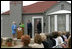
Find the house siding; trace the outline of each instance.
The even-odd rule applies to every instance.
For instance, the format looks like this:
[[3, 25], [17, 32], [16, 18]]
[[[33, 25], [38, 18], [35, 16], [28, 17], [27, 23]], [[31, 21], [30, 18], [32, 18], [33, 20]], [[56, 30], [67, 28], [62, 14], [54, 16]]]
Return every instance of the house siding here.
[[[39, 14], [37, 14], [35, 15], [35, 14], [30, 15], [28, 14], [28, 15], [22, 14], [22, 11], [21, 10], [22, 10], [22, 4], [17, 4], [17, 6], [14, 7], [13, 5], [10, 6], [11, 7], [11, 12], [10, 12], [10, 15], [1, 15], [1, 17], [4, 19], [1, 21], [1, 34], [2, 34], [2, 37], [12, 37], [12, 34], [11, 34], [11, 26], [13, 21], [16, 21], [17, 24], [17, 27], [21, 21], [21, 20], [24, 22], [25, 27], [24, 27], [24, 34], [27, 34], [27, 22], [29, 20], [32, 22], [32, 17], [39, 17], [39, 16], [42, 16], [43, 17], [43, 20], [45, 24], [45, 27], [43, 28], [43, 31], [44, 33], [49, 33], [49, 16], [50, 16], [50, 19], [51, 21], [50, 21], [51, 24], [50, 24], [50, 27], [51, 29], [50, 29], [50, 32], [54, 31], [54, 21], [56, 20], [54, 19], [54, 15], [48, 15], [49, 13], [55, 12], [55, 11], [61, 10], [61, 5], [64, 4], [64, 10], [68, 10], [68, 11], [71, 11], [71, 4], [68, 3], [67, 2], [61, 2], [55, 5], [53, 7], [45, 11], [45, 13], [39, 15]], [[62, 15], [57, 14], [57, 20], [59, 25], [59, 20], [61, 20], [63, 15], [63, 19], [65, 23], [66, 18], [65, 14], [62, 14]], [[69, 18], [69, 21], [70, 21], [70, 31], [71, 31], [71, 13], [70, 16], [69, 16], [70, 18]], [[58, 31], [61, 31], [61, 30], [59, 30], [59, 27], [58, 27]], [[64, 31], [66, 28], [64, 28]], [[61, 23], [63, 23], [60, 21]], [[59, 18], [61, 18], [59, 19]], [[65, 26], [65, 25], [64, 25]]]
[[58, 3], [51, 8], [47, 10], [45, 14], [48, 15], [50, 13], [61, 10], [61, 5], [64, 4], [64, 10], [72, 11], [71, 10], [71, 4], [69, 2], [69, 4], [66, 2], [61, 2], [59, 3]]
[[2, 33], [2, 37], [12, 37], [11, 32], [10, 19], [9, 20], [10, 16], [11, 15], [2, 15], [0, 16], [4, 19], [0, 22], [2, 22], [1, 26], [2, 28], [1, 27], [2, 32], [0, 33]]
[[[45, 14], [47, 17], [46, 18], [50, 16], [50, 17], [52, 20], [51, 20], [50, 24], [51, 22], [50, 29], [51, 27], [50, 31], [51, 30], [50, 32], [54, 31], [54, 23], [55, 19], [53, 18], [53, 19], [51, 17], [54, 17], [54, 15], [47, 15], [50, 13], [61, 10], [61, 5], [64, 4], [64, 10], [72, 11], [71, 10], [71, 4], [70, 4], [66, 2], [62, 2], [58, 3], [51, 8], [46, 11], [45, 10]], [[61, 15], [57, 14], [56, 13], [57, 17], [57, 21], [58, 21], [60, 20], [59, 17], [64, 21], [63, 26], [65, 26], [64, 28], [63, 28], [65, 32], [66, 30], [66, 26], [65, 25], [66, 23], [65, 24], [66, 20], [66, 14], [59, 14]], [[48, 26], [49, 26], [48, 22], [49, 24], [49, 20], [45, 19], [48, 21], [46, 22], [47, 24], [48, 25], [46, 26], [48, 30], [49, 30], [48, 27], [47, 27]], [[58, 31], [62, 31], [63, 30], [59, 30], [59, 25], [58, 24], [59, 22], [57, 23], [58, 27], [57, 25], [58, 29]], [[69, 17], [71, 17], [70, 15]], [[63, 23], [61, 21], [60, 22]], [[62, 16], [63, 16], [63, 17], [62, 18]], [[64, 18], [64, 19], [63, 20], [63, 18]], [[71, 25], [70, 24], [70, 26], [71, 26]], [[71, 29], [70, 28], [70, 30], [71, 30]]]
[[[27, 22], [29, 19], [32, 23], [32, 17], [40, 17], [38, 16], [45, 17], [42, 15], [23, 15], [23, 21], [25, 26], [24, 29], [24, 34], [25, 34], [29, 33], [27, 31]], [[44, 19], [43, 20], [44, 22]], [[32, 25], [32, 27], [33, 27], [33, 26]], [[44, 31], [44, 28], [43, 29]]]

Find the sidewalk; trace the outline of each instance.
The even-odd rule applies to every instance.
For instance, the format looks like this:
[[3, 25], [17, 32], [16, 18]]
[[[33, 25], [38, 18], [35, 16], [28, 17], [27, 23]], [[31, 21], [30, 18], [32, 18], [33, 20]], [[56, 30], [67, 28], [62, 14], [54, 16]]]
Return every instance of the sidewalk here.
[[[19, 44], [10, 48], [21, 48], [22, 46], [21, 41], [20, 43], [20, 39], [18, 39], [17, 44]], [[29, 45], [30, 46], [34, 43], [32, 38], [31, 41]]]
[[[21, 39], [17, 39], [17, 45], [10, 47], [11, 48], [21, 48], [22, 46]], [[3, 36], [3, 41], [4, 39], [3, 44], [4, 46], [5, 44], [5, 42], [7, 38], [8, 38], [10, 37], [6, 37], [4, 38]], [[32, 38], [29, 45], [30, 47], [34, 42], [34, 40]]]
[[13, 47], [10, 48], [21, 48], [23, 46], [21, 45], [17, 45]]

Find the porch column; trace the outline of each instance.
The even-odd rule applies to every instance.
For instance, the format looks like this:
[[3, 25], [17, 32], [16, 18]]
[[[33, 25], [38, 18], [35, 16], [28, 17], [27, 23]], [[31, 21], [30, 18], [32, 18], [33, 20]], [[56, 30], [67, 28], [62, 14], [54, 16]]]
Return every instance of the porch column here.
[[48, 25], [49, 29], [49, 34], [50, 32], [50, 15], [49, 18], [49, 27]]
[[32, 38], [34, 38], [34, 17], [32, 17]]
[[56, 32], [57, 30], [57, 15], [54, 15], [55, 22], [54, 20], [55, 25], [54, 23], [55, 27], [54, 26], [55, 30]]
[[66, 14], [66, 31], [69, 31], [69, 14]]

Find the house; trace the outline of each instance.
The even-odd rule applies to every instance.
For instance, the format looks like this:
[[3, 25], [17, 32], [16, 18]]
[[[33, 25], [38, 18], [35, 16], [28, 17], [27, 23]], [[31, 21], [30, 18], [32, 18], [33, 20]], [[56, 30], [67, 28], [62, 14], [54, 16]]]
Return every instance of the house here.
[[[15, 21], [17, 23], [17, 27], [21, 21], [22, 22], [25, 24], [24, 30], [24, 34], [27, 34], [27, 22], [29, 19], [32, 23], [32, 36], [33, 38], [36, 30], [34, 29], [36, 29], [35, 24], [36, 26], [36, 21], [38, 18], [41, 22], [42, 28], [42, 32], [45, 33], [50, 33], [54, 31], [70, 31], [71, 33], [71, 4], [65, 1], [59, 1], [61, 2], [55, 1], [48, 1], [38, 2], [27, 6], [23, 6], [23, 5], [22, 1], [11, 1], [10, 4], [10, 10], [5, 12], [1, 14], [1, 36], [4, 37], [11, 37], [11, 26], [13, 21]], [[45, 26], [44, 24], [45, 22]]]

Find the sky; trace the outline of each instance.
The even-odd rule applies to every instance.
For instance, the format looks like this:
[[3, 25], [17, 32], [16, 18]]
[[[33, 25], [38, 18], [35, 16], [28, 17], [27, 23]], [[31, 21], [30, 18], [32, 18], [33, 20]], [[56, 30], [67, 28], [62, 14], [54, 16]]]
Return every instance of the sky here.
[[[1, 13], [5, 12], [6, 11], [10, 10], [10, 3], [9, 5], [10, 1], [1, 1]], [[23, 6], [25, 6], [33, 4], [37, 2], [42, 2], [40, 1], [23, 1]], [[66, 1], [70, 3], [72, 2], [70, 1]]]

